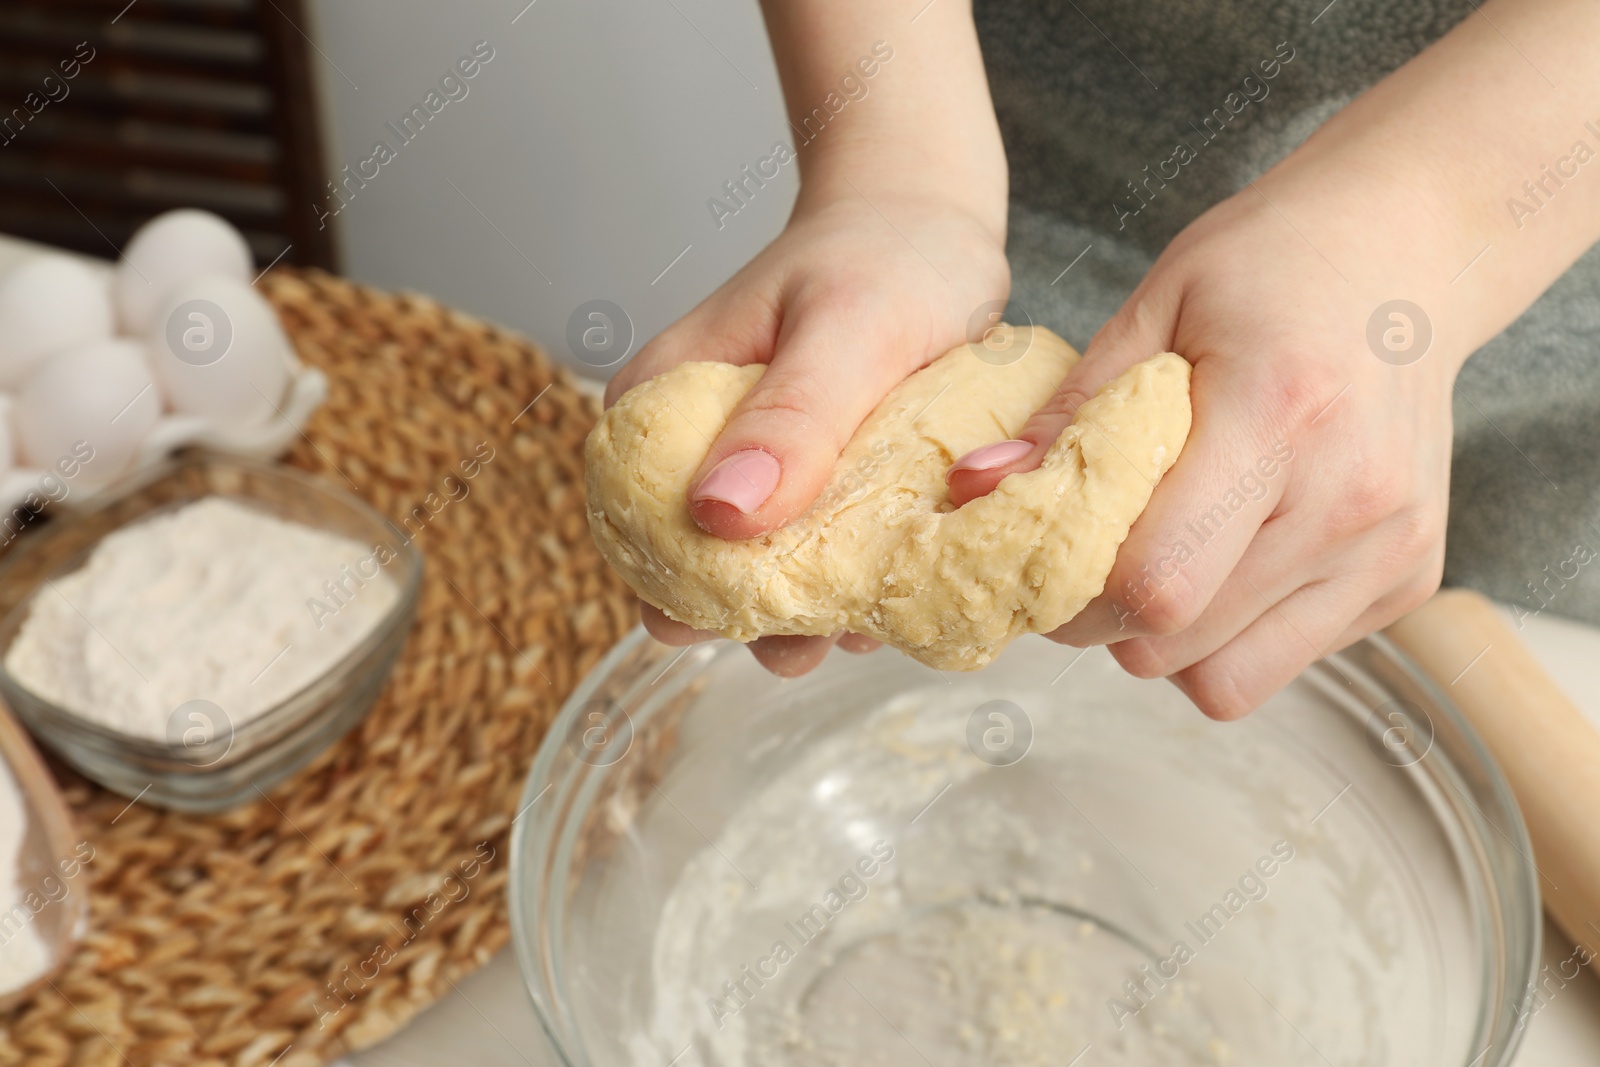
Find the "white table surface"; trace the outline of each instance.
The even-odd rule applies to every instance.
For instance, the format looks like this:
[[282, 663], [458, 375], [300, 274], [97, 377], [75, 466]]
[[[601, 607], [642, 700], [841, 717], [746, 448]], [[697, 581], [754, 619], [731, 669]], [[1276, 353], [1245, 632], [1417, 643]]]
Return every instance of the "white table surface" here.
[[[510, 952], [504, 951], [391, 1040], [351, 1057], [343, 1067], [455, 1067], [468, 1049], [474, 1067], [559, 1067], [537, 1021]], [[1530, 1022], [1516, 1067], [1591, 1067], [1600, 1062], [1600, 981], [1590, 969], [1557, 993]], [[1526, 620], [1521, 635], [1553, 678], [1600, 729], [1600, 630], [1544, 614]], [[40, 251], [40, 246], [0, 235], [0, 274]], [[1546, 922], [1544, 961], [1552, 967], [1571, 953], [1571, 945]]]

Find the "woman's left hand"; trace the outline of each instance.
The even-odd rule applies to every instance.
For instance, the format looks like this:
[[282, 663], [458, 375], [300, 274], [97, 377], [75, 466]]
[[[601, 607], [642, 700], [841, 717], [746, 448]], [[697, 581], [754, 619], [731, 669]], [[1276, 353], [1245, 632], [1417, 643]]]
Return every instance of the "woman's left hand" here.
[[1085, 399], [1130, 366], [1161, 351], [1177, 351], [1192, 362], [1193, 428], [1186, 446], [1122, 546], [1102, 596], [1051, 637], [1073, 645], [1108, 644], [1117, 661], [1138, 677], [1168, 677], [1212, 718], [1235, 719], [1256, 707], [1313, 661], [1387, 624], [1429, 597], [1442, 573], [1451, 440], [1451, 386], [1463, 354], [1428, 342], [1429, 325], [1414, 310], [1380, 322], [1394, 350], [1367, 343], [1378, 291], [1346, 277], [1258, 194], [1248, 189], [1203, 215], [1172, 243], [1119, 313], [1099, 331], [1056, 395], [1018, 435], [1028, 451], [998, 465], [985, 464], [986, 448], [959, 459], [949, 475], [952, 501], [959, 505], [990, 491], [1005, 475], [1034, 468]]

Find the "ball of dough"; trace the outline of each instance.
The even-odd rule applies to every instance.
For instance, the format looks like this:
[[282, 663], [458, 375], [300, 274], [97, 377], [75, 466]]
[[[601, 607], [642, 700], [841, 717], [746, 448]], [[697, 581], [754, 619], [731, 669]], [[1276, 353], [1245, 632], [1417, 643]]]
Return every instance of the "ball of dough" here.
[[1190, 427], [1189, 364], [1172, 352], [1134, 366], [1085, 403], [1035, 471], [1007, 476], [992, 493], [954, 510], [944, 481], [950, 464], [969, 450], [1015, 436], [1055, 390], [1078, 354], [1055, 334], [1035, 326], [1022, 358], [1004, 366], [986, 362], [970, 345], [958, 347], [903, 382], [864, 421], [842, 454], [827, 488], [806, 514], [766, 536], [733, 542], [704, 533], [693, 521], [686, 502], [689, 483], [737, 403], [764, 373], [765, 367], [689, 362], [629, 391], [603, 415], [586, 444], [588, 516], [599, 549], [642, 598], [682, 623], [744, 642], [770, 634], [826, 635], [849, 630], [876, 638], [937, 669], [974, 670], [990, 662], [1015, 636], [1053, 631], [1101, 593], [1121, 542], [1184, 445]]

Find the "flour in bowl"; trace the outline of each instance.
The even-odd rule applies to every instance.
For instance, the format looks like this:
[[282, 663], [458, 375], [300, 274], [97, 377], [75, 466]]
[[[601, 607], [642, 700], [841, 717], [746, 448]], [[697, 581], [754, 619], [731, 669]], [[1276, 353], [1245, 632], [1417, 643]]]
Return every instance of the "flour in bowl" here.
[[97, 545], [82, 568], [40, 588], [5, 659], [6, 668], [25, 688], [97, 724], [141, 738], [166, 741], [173, 713], [189, 700], [215, 703], [237, 729], [326, 673], [372, 632], [400, 596], [397, 583], [379, 569], [388, 552], [324, 530], [282, 520], [225, 497], [211, 496], [115, 531]]

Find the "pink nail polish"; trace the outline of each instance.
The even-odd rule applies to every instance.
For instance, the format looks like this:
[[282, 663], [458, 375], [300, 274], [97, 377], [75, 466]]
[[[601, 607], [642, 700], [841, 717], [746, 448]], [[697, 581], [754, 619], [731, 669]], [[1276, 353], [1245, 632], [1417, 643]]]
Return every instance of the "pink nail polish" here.
[[781, 469], [776, 457], [758, 449], [745, 449], [728, 456], [716, 465], [701, 481], [691, 497], [694, 502], [715, 501], [731, 505], [746, 515], [753, 513], [772, 495], [780, 480]]
[[958, 471], [982, 471], [994, 469], [1021, 458], [1030, 453], [1034, 447], [1032, 443], [1020, 440], [1008, 440], [976, 449], [959, 458], [950, 468], [951, 473]]

